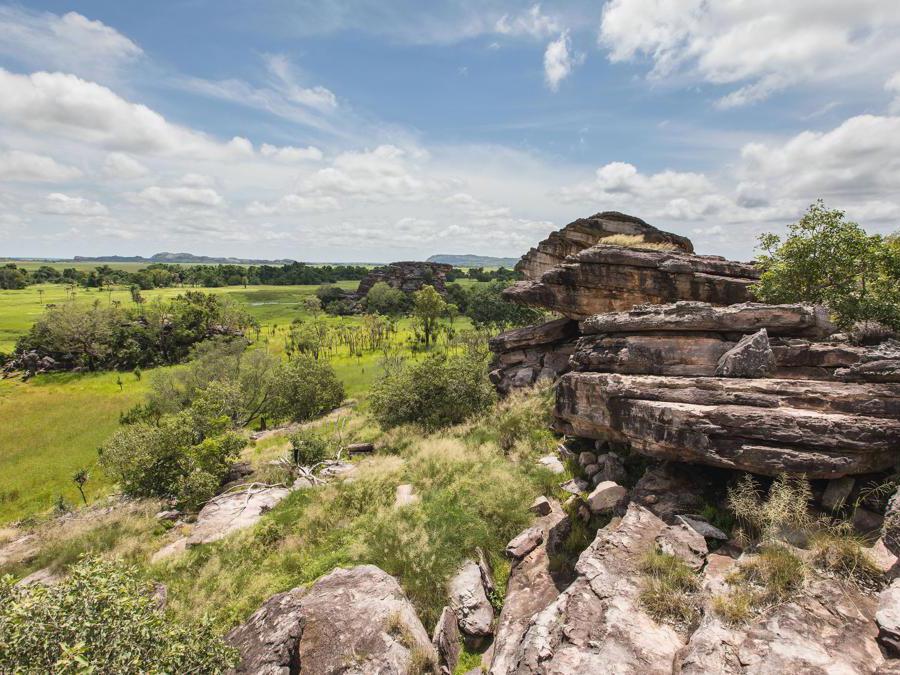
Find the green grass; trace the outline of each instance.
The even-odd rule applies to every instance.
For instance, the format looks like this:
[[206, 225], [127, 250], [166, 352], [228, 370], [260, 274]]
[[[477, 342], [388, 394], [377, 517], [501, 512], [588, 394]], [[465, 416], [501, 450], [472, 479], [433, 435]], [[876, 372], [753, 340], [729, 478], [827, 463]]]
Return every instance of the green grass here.
[[[71, 504], [82, 502], [71, 475], [81, 467], [95, 467], [96, 450], [117, 427], [119, 413], [141, 401], [146, 387], [146, 379], [139, 381], [129, 374], [122, 374], [123, 389], [116, 384], [118, 373], [97, 374], [60, 374], [39, 376], [26, 383], [16, 380], [0, 381], [0, 524], [50, 508], [59, 494]], [[108, 493], [111, 481], [98, 470], [93, 470], [84, 490], [89, 500]]]

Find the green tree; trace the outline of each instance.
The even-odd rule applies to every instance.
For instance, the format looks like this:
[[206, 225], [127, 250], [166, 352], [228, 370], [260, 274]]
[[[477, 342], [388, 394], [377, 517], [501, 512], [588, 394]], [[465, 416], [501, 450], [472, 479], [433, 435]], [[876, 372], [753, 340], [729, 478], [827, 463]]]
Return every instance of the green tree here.
[[413, 294], [413, 315], [417, 329], [427, 350], [433, 344], [437, 336], [440, 319], [448, 314], [448, 305], [441, 295], [431, 286], [426, 286]]
[[900, 329], [900, 251], [896, 245], [877, 235], [868, 235], [857, 223], [846, 220], [844, 211], [827, 209], [819, 199], [798, 222], [790, 225], [785, 239], [770, 233], [760, 236], [761, 254], [756, 258], [762, 271], [761, 279], [752, 289], [760, 301], [776, 303], [808, 302], [829, 306], [839, 327], [848, 328], [858, 321], [877, 321], [895, 329]]
[[394, 288], [385, 282], [376, 282], [369, 290], [365, 299], [366, 307], [369, 312], [376, 312], [380, 314], [392, 316], [404, 313], [409, 308], [409, 298], [403, 291]]
[[516, 304], [505, 299], [502, 294], [508, 283], [496, 280], [473, 288], [468, 292], [466, 308], [466, 315], [472, 319], [473, 325], [477, 328], [489, 328], [498, 332], [514, 327], [528, 325], [540, 322], [543, 318], [544, 314], [541, 310]]
[[141, 580], [135, 568], [97, 558], [84, 558], [70, 568], [63, 581], [51, 586], [36, 584], [21, 587], [14, 584], [14, 578], [8, 575], [0, 579], [0, 673], [115, 673], [126, 675], [145, 673], [221, 673], [237, 661], [237, 651], [225, 644], [207, 620], [194, 624], [181, 624], [156, 607], [152, 584]]
[[301, 354], [290, 360], [276, 375], [274, 384], [275, 392], [272, 408], [274, 417], [300, 422], [307, 421], [330, 411], [340, 405], [344, 398], [344, 388], [330, 364], [323, 360], [316, 360], [310, 356]]

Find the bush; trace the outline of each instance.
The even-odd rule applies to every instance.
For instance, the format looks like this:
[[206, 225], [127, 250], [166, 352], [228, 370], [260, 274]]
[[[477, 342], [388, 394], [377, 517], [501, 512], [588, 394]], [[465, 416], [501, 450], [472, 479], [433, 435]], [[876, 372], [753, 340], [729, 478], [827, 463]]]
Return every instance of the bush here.
[[798, 222], [788, 226], [789, 232], [784, 240], [772, 233], [760, 236], [760, 247], [764, 251], [756, 258], [763, 274], [752, 290], [760, 301], [777, 303], [808, 302], [826, 305], [832, 310], [836, 323], [842, 328], [849, 328], [859, 321], [875, 321], [900, 331], [900, 247], [891, 239], [868, 235], [857, 223], [845, 220], [844, 211], [830, 210], [819, 199]]
[[274, 417], [300, 422], [308, 421], [332, 410], [341, 404], [345, 395], [343, 386], [329, 363], [301, 353], [292, 359], [278, 371], [274, 381], [274, 394], [271, 408]]
[[213, 496], [245, 443], [244, 439], [230, 430], [227, 417], [210, 418], [198, 413], [201, 405], [179, 413], [162, 417], [158, 424], [139, 422], [119, 429], [100, 450], [100, 465], [111, 475], [116, 477], [127, 494], [134, 496], [151, 496], [175, 498], [186, 508], [194, 509]]
[[783, 530], [805, 531], [813, 524], [808, 511], [808, 504], [813, 496], [807, 480], [801, 476], [790, 476], [783, 474], [773, 482], [764, 500], [759, 486], [750, 474], [744, 474], [736, 484], [728, 489], [728, 505], [734, 513], [737, 520], [750, 536], [764, 541], [777, 539]]
[[321, 433], [314, 430], [302, 430], [290, 436], [291, 452], [291, 458], [294, 463], [301, 466], [311, 466], [334, 456], [333, 446]]
[[390, 428], [409, 423], [416, 424], [431, 430], [459, 423], [489, 407], [494, 399], [493, 389], [486, 377], [484, 360], [479, 357], [467, 355], [455, 355], [433, 354], [418, 362], [410, 362], [391, 368], [373, 387], [369, 398], [372, 414], [383, 428]]
[[500, 281], [494, 281], [487, 284], [472, 288], [467, 294], [465, 314], [472, 319], [473, 325], [477, 328], [488, 328], [498, 332], [517, 326], [523, 326], [540, 322], [544, 317], [544, 313], [540, 310], [523, 306], [509, 301], [504, 298], [502, 293], [508, 284]]
[[367, 294], [365, 299], [366, 309], [370, 312], [375, 312], [385, 315], [396, 315], [406, 313], [409, 309], [411, 305], [411, 298], [401, 290], [393, 288], [385, 282], [377, 282], [370, 289]]
[[0, 672], [187, 673], [221, 673], [236, 662], [237, 652], [216, 636], [209, 623], [179, 624], [155, 607], [152, 585], [138, 580], [135, 569], [94, 558], [85, 558], [72, 567], [64, 580], [55, 586], [32, 585], [16, 588], [8, 575], [0, 583]]

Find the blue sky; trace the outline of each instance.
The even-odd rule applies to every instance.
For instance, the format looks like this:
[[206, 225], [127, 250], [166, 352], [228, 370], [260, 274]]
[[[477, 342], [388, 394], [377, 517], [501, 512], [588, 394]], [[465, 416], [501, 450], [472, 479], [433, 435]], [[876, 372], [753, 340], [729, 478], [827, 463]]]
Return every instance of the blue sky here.
[[3, 256], [62, 256], [183, 250], [210, 255], [387, 261], [444, 252], [519, 255], [556, 228], [579, 216], [616, 208], [692, 238], [699, 251], [747, 259], [759, 232], [782, 229], [819, 196], [875, 232], [894, 232], [900, 220], [900, 8], [895, 1], [775, 0], [611, 0], [607, 2], [320, 2], [195, 0], [169, 3], [67, 2], [0, 4], [0, 232]]

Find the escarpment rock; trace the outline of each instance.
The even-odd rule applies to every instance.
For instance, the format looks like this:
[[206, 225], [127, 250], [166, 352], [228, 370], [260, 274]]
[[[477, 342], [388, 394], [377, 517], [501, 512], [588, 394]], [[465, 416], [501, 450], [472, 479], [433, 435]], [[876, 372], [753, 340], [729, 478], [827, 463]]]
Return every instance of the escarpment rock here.
[[614, 235], [640, 235], [646, 242], [670, 244], [687, 253], [693, 253], [693, 245], [686, 237], [663, 231], [638, 218], [617, 212], [601, 212], [587, 218], [579, 219], [552, 233], [543, 241], [526, 253], [515, 268], [527, 279], [537, 279], [545, 272], [561, 263], [567, 258], [595, 244], [602, 238]]
[[363, 298], [376, 283], [383, 282], [395, 289], [410, 293], [420, 290], [424, 285], [432, 285], [441, 295], [446, 294], [446, 275], [453, 269], [452, 265], [440, 263], [409, 261], [404, 261], [392, 263], [373, 269], [361, 281], [355, 293], [357, 298]]
[[489, 343], [491, 349], [495, 354], [491, 364], [490, 378], [500, 392], [507, 393], [512, 389], [528, 386], [542, 379], [553, 380], [569, 369], [569, 357], [574, 351], [574, 339], [579, 335], [577, 322], [564, 318], [543, 324], [510, 330], [492, 338]]
[[411, 604], [394, 578], [371, 564], [348, 569], [336, 569], [307, 588], [299, 588], [273, 596], [243, 624], [228, 633], [227, 641], [239, 650], [241, 662], [230, 672], [266, 675], [293, 675], [299, 673], [341, 673], [359, 675], [374, 673], [405, 675], [413, 662], [413, 651], [436, 664], [434, 649]]
[[768, 475], [783, 473], [804, 473], [811, 478], [830, 478], [889, 469], [896, 463], [896, 450], [900, 445], [900, 387], [892, 384], [866, 384], [764, 379], [688, 378], [590, 373], [568, 373], [559, 380], [555, 413], [559, 430], [579, 437], [627, 441], [633, 450], [653, 457], [698, 463]]
[[662, 304], [681, 300], [708, 302], [719, 306], [751, 301], [749, 286], [758, 279], [758, 273], [752, 265], [730, 261], [719, 257], [637, 249], [599, 244], [584, 250], [542, 274], [539, 279], [518, 282], [504, 291], [504, 296], [511, 301], [530, 306], [542, 307], [575, 319], [583, 319], [598, 313], [625, 310], [645, 303]]

